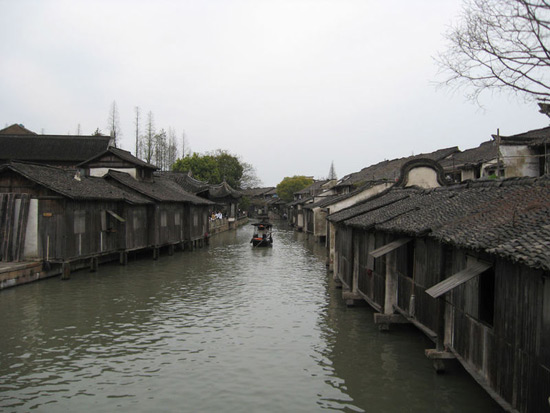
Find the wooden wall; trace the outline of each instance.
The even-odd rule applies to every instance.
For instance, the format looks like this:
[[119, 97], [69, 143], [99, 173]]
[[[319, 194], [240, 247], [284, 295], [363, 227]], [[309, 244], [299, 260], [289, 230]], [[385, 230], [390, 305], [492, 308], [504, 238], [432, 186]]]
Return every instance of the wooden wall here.
[[202, 239], [208, 230], [208, 211], [209, 207], [206, 205], [199, 205], [187, 204], [185, 208], [184, 223], [184, 235], [185, 241], [193, 241]]
[[[433, 331], [437, 331], [437, 319], [438, 305], [437, 300], [425, 294], [425, 290], [438, 283], [443, 279], [442, 267], [443, 263], [443, 251], [440, 243], [428, 238], [416, 238], [396, 250], [396, 254], [398, 277], [398, 306], [409, 314], [414, 316], [421, 323]], [[411, 297], [414, 293], [414, 309], [410, 308]]]
[[351, 227], [341, 225], [336, 233], [336, 251], [338, 251], [338, 264], [337, 273], [338, 277], [348, 289], [352, 289], [353, 265], [353, 231]]
[[[480, 320], [480, 302], [486, 298], [480, 294], [480, 278], [483, 274], [454, 289], [452, 293], [447, 295], [453, 308], [452, 331], [452, 346], [471, 367], [487, 380], [490, 386], [494, 390], [520, 412], [548, 411], [548, 398], [550, 394], [550, 354], [549, 346], [550, 316], [544, 312], [550, 305], [550, 287], [546, 287], [549, 279], [548, 273], [496, 259], [494, 263], [495, 280], [494, 301], [494, 321], [492, 325]], [[457, 250], [453, 254], [453, 262], [451, 266], [455, 271], [465, 267], [466, 252]]]
[[375, 240], [376, 237], [374, 233], [370, 232], [354, 230], [354, 242], [358, 243], [357, 269], [358, 285], [358, 291], [368, 298], [377, 310], [381, 311], [384, 305], [385, 293], [385, 279], [384, 275], [373, 270], [374, 264], [374, 259], [369, 256], [369, 252], [374, 250]]

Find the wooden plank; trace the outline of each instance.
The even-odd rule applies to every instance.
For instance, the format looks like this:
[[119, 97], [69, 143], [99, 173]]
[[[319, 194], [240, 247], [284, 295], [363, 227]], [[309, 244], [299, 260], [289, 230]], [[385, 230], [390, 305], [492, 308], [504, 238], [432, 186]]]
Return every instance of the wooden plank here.
[[411, 241], [411, 238], [407, 237], [404, 237], [389, 243], [370, 252], [370, 255], [374, 258], [378, 258], [394, 250]]
[[24, 251], [28, 219], [30, 202], [30, 198], [29, 194], [22, 194], [20, 207], [19, 214], [19, 219], [17, 233], [17, 241], [16, 252], [14, 260], [19, 262]]
[[476, 261], [466, 268], [454, 274], [450, 277], [426, 290], [426, 293], [435, 298], [440, 296], [462, 284], [480, 274], [491, 267], [491, 264], [485, 263], [480, 261]]
[[2, 256], [4, 261], [12, 261], [11, 253], [10, 248], [13, 236], [13, 219], [15, 204], [14, 200], [16, 195], [9, 193], [11, 194], [7, 194], [7, 200], [5, 220], [4, 222], [5, 224], [2, 246]]
[[3, 245], [5, 238], [6, 225], [7, 221], [5, 217], [6, 212], [7, 208], [7, 194], [0, 194], [0, 261], [4, 261], [3, 256], [4, 258], [4, 250]]

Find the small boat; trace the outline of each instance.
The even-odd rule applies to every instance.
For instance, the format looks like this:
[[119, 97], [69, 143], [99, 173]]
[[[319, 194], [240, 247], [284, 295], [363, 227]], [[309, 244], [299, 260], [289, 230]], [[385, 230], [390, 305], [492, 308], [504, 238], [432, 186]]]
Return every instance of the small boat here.
[[254, 231], [253, 236], [250, 242], [255, 247], [271, 247], [273, 243], [272, 232], [272, 225], [265, 219], [260, 222], [252, 224], [254, 227]]

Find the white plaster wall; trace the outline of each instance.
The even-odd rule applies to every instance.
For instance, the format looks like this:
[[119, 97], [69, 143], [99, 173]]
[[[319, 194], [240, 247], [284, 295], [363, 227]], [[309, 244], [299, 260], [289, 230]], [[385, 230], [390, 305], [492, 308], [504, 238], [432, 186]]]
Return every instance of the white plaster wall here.
[[38, 248], [38, 199], [31, 199], [29, 207], [27, 224], [25, 238], [25, 243], [23, 255], [24, 258], [32, 258], [39, 257]]
[[381, 192], [387, 188], [393, 185], [393, 183], [386, 183], [377, 185], [367, 189], [351, 197], [331, 205], [330, 208], [330, 212], [331, 214], [352, 206], [377, 194]]
[[500, 151], [505, 168], [505, 173], [506, 177], [516, 177], [525, 176], [534, 177], [539, 176], [539, 158], [535, 156], [535, 152], [528, 147], [516, 145], [512, 146], [504, 145], [500, 145]]
[[463, 181], [467, 180], [471, 180], [475, 179], [474, 170], [472, 169], [465, 169], [467, 170], [462, 170], [461, 175], [461, 180]]
[[109, 170], [112, 170], [126, 173], [130, 174], [135, 180], [137, 174], [136, 173], [136, 168], [91, 168], [90, 171], [90, 176], [101, 177], [107, 174]]
[[424, 188], [432, 188], [439, 187], [440, 185], [437, 180], [437, 171], [431, 168], [427, 167], [415, 167], [410, 170], [407, 177], [407, 182], [405, 186], [416, 186]]

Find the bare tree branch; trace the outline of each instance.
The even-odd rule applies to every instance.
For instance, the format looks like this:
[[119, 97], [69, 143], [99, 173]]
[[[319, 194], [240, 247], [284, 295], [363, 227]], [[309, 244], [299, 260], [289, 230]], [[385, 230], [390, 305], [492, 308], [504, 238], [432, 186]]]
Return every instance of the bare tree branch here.
[[435, 58], [446, 78], [440, 83], [452, 87], [466, 87], [468, 98], [477, 101], [480, 95], [487, 90], [495, 90], [519, 94], [529, 99], [550, 98], [550, 0], [464, 0], [463, 11], [457, 24], [446, 33], [447, 49]]

